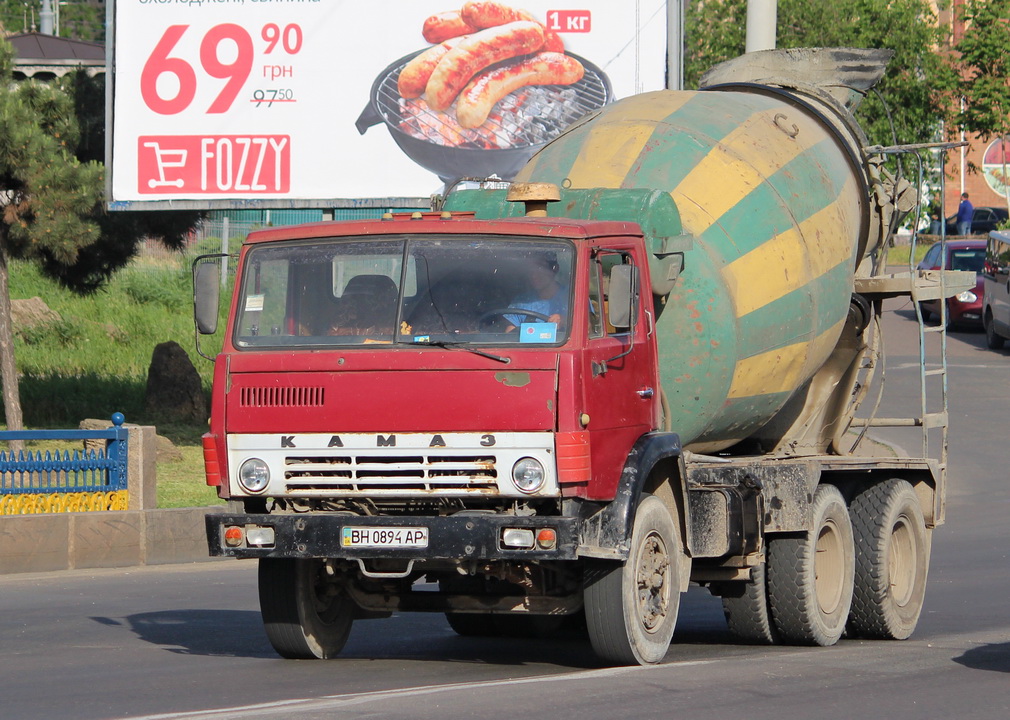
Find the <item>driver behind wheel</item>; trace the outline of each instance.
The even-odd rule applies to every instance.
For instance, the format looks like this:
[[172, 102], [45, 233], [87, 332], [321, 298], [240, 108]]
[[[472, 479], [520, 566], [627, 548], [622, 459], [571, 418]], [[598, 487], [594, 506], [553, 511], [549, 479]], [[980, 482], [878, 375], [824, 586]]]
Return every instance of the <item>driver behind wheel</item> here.
[[557, 278], [559, 263], [554, 252], [545, 251], [534, 254], [530, 259], [530, 269], [526, 278], [528, 287], [513, 299], [509, 307], [537, 313], [538, 317], [521, 313], [505, 314], [505, 318], [510, 324], [506, 331], [514, 331], [522, 322], [541, 322], [543, 317], [548, 322], [561, 326], [567, 314], [568, 290]]

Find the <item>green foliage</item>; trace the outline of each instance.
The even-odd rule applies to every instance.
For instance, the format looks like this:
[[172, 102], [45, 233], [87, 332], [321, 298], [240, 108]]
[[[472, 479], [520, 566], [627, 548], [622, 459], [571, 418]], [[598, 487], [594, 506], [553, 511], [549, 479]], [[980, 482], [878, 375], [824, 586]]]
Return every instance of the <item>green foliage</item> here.
[[976, 133], [985, 141], [1010, 132], [1010, 0], [967, 0], [959, 9], [965, 24], [965, 32], [954, 46], [956, 74], [949, 88], [962, 103], [955, 122], [966, 131]]
[[[178, 249], [184, 247], [189, 235], [206, 213], [195, 211], [124, 211], [108, 212], [103, 208], [97, 208], [92, 218], [100, 229], [100, 239], [79, 251], [73, 264], [63, 264], [48, 257], [43, 263], [44, 271], [66, 287], [85, 294], [94, 292], [117, 271], [125, 266], [135, 254], [137, 243], [143, 238], [155, 240], [169, 248]], [[66, 76], [59, 81], [59, 87], [73, 102], [75, 120], [80, 128], [79, 139], [76, 145], [76, 158], [82, 162], [101, 163], [104, 159], [105, 125], [105, 75], [92, 78], [80, 71]]]
[[[212, 364], [195, 354], [192, 312], [192, 286], [188, 271], [188, 257], [179, 255], [178, 260], [159, 263], [137, 262], [112, 278], [108, 285], [91, 297], [84, 298], [46, 277], [34, 263], [14, 262], [11, 266], [11, 291], [13, 298], [39, 297], [63, 319], [37, 328], [19, 328], [15, 341], [22, 377], [21, 388], [26, 425], [39, 427], [75, 426], [83, 417], [105, 417], [117, 410], [124, 412], [131, 422], [155, 422], [159, 419], [144, 416], [143, 399], [151, 356], [155, 345], [173, 339], [186, 349], [209, 392], [212, 376]], [[229, 300], [228, 292], [222, 295], [222, 327]], [[217, 351], [213, 338], [201, 340], [209, 351]]]
[[[188, 268], [168, 269], [157, 272], [151, 272], [139, 267], [129, 268], [118, 275], [116, 279], [116, 286], [121, 288], [129, 298], [140, 304], [156, 304], [169, 311], [185, 313], [191, 312], [192, 295], [188, 287], [191, 281]], [[179, 293], [180, 287], [187, 289], [186, 293]]]
[[47, 343], [51, 343], [64, 348], [73, 347], [83, 338], [84, 334], [79, 325], [65, 319], [60, 319], [59, 321], [17, 329], [17, 336], [27, 345], [41, 345]]
[[[102, 190], [102, 169], [98, 163], [79, 163], [72, 152], [78, 131], [70, 99], [58, 90], [30, 81], [14, 85], [0, 76], [0, 160], [0, 192], [5, 199], [3, 219], [0, 223], [0, 244], [8, 256], [27, 258], [65, 266], [74, 264], [79, 250], [95, 242], [99, 235], [98, 225], [88, 219], [100, 207]], [[9, 67], [12, 50], [7, 41], [0, 41], [0, 68]]]
[[[934, 141], [945, 107], [937, 90], [946, 65], [935, 49], [943, 38], [930, 4], [925, 0], [834, 0], [830, 2], [810, 2], [806, 0], [778, 0], [778, 48], [810, 47], [890, 48], [896, 52], [874, 94], [867, 97], [856, 114], [872, 143], [886, 145]], [[686, 18], [685, 85], [695, 88], [702, 73], [714, 64], [741, 55], [745, 50], [746, 0], [707, 0], [689, 5]]]

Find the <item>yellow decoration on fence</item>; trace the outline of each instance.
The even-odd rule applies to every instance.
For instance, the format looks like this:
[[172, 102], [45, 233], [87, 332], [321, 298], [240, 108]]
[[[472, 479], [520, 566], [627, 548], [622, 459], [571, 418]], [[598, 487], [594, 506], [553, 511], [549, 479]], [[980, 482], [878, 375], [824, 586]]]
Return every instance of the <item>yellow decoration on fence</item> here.
[[122, 511], [128, 508], [128, 490], [117, 491], [84, 493], [59, 493], [0, 495], [0, 516], [26, 515], [48, 513], [82, 512], [87, 511]]

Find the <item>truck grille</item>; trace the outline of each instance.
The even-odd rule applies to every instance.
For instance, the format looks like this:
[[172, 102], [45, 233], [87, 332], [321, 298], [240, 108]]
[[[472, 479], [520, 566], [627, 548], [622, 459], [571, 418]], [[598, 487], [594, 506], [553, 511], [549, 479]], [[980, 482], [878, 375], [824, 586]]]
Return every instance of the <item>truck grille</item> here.
[[284, 457], [284, 473], [286, 492], [293, 494], [316, 494], [338, 497], [365, 492], [378, 495], [400, 495], [421, 493], [456, 494], [497, 494], [497, 458], [493, 455], [456, 455], [441, 453], [419, 453], [407, 455], [388, 455], [344, 454]]

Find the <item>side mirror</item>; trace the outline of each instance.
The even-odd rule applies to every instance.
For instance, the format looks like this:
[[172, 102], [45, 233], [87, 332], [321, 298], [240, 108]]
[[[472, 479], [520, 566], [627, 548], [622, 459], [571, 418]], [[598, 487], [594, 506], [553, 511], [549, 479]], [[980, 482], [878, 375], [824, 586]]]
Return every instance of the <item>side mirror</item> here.
[[217, 330], [218, 319], [220, 306], [221, 256], [201, 256], [194, 261], [193, 270], [194, 302], [194, 318], [198, 332], [205, 335], [214, 334]]
[[608, 302], [608, 319], [611, 325], [616, 328], [631, 328], [634, 323], [635, 296], [637, 292], [636, 283], [636, 267], [629, 264], [616, 265], [611, 269]]

